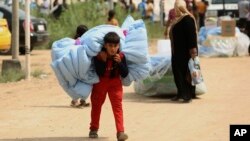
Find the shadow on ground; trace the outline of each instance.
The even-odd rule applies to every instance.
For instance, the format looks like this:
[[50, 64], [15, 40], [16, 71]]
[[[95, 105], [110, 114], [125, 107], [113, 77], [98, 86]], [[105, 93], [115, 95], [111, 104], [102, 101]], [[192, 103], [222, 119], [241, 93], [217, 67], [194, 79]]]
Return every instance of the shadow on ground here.
[[[38, 137], [36, 138], [24, 138], [8, 139], [0, 139], [0, 141], [93, 141], [94, 140], [89, 138], [87, 137]], [[107, 137], [100, 137], [96, 139], [94, 139], [96, 141], [109, 141]]]
[[[177, 95], [173, 93], [174, 94], [158, 94], [154, 96], [147, 96], [141, 95], [134, 93], [124, 93], [124, 101], [129, 102], [150, 103], [148, 104], [160, 103], [164, 104], [168, 103], [173, 104], [179, 104], [184, 102], [178, 101], [171, 101], [171, 97], [172, 98]], [[198, 97], [194, 99], [198, 100], [201, 98]]]
[[175, 96], [177, 94], [166, 94], [168, 95], [161, 94], [154, 96], [147, 96], [141, 95], [134, 93], [124, 93], [124, 101], [131, 102], [135, 102], [148, 103], [175, 103], [177, 102], [172, 102], [171, 99], [171, 98]]
[[[33, 105], [29, 105], [29, 107], [40, 108], [63, 108], [76, 109], [76, 108], [69, 106], [71, 105], [66, 106], [68, 105], [49, 105], [41, 106]], [[87, 107], [86, 106], [86, 108], [87, 108]], [[78, 107], [78, 109], [79, 109], [79, 108]], [[1, 141], [1, 140], [0, 139], [0, 141]]]

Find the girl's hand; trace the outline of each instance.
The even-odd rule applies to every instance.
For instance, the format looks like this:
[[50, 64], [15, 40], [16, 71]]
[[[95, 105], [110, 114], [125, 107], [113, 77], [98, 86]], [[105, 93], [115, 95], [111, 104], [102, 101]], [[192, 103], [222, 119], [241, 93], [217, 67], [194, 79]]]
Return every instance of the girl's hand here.
[[103, 61], [106, 62], [107, 58], [107, 53], [103, 51], [99, 52], [97, 56]]
[[113, 60], [118, 63], [120, 63], [121, 62], [121, 58], [119, 54], [115, 54], [113, 57]]

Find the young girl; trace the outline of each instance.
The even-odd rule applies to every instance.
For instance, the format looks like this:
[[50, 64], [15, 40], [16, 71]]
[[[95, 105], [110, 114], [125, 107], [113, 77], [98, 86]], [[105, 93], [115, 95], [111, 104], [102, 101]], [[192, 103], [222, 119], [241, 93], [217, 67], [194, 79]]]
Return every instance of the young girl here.
[[94, 59], [95, 68], [101, 82], [93, 85], [91, 97], [92, 108], [91, 111], [91, 120], [90, 127], [89, 138], [98, 138], [97, 132], [99, 128], [99, 124], [101, 109], [106, 97], [107, 92], [109, 97], [111, 103], [116, 125], [117, 133], [117, 137], [118, 141], [124, 141], [129, 137], [124, 133], [123, 116], [122, 102], [123, 92], [121, 77], [125, 78], [128, 74], [128, 70], [125, 57], [123, 53], [119, 52], [120, 44], [119, 46], [120, 41], [120, 37], [114, 32], [110, 32], [105, 35], [104, 40], [104, 46], [101, 51]]

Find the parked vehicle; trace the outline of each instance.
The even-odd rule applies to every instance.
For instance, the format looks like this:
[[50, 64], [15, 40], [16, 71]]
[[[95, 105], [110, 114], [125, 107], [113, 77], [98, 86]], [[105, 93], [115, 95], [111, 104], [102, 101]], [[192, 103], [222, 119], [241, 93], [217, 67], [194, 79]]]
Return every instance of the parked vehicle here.
[[[44, 18], [39, 18], [31, 16], [30, 27], [30, 36], [31, 40], [30, 51], [32, 51], [35, 46], [45, 44], [49, 39], [49, 34], [47, 30], [47, 23]], [[25, 54], [25, 13], [23, 10], [19, 9], [18, 14], [19, 12], [19, 51], [21, 54]], [[3, 18], [7, 19], [7, 21], [10, 31], [12, 31], [12, 7], [9, 7], [4, 5], [0, 5], [0, 13], [4, 14], [3, 15]], [[11, 54], [11, 49], [6, 53], [7, 54]]]
[[[223, 4], [223, 0], [208, 0], [209, 4], [209, 6], [207, 12], [207, 17], [218, 17], [226, 15], [228, 15], [237, 19], [239, 17], [238, 6], [238, 0], [224, 0], [224, 6]], [[223, 11], [223, 6], [226, 9], [224, 10]]]
[[10, 50], [11, 44], [11, 33], [10, 33], [6, 19], [4, 19], [0, 17], [0, 53], [4, 53], [8, 52], [9, 48]]

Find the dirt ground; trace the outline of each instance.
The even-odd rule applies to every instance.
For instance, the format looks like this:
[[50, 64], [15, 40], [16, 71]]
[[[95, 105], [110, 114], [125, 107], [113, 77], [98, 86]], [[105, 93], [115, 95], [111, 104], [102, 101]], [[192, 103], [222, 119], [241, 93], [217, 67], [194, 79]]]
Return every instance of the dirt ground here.
[[[229, 128], [230, 124], [250, 124], [250, 84], [250, 57], [234, 57], [230, 58], [201, 58], [201, 65], [206, 84], [209, 92], [203, 95], [188, 104], [172, 103], [169, 98], [163, 97], [147, 97], [135, 94], [132, 85], [129, 87], [124, 87], [125, 92], [123, 104], [124, 108], [125, 128], [130, 141], [225, 141], [229, 140]], [[90, 117], [90, 107], [79, 109], [69, 107], [70, 99], [59, 85], [50, 66], [51, 59], [49, 50], [45, 51], [33, 50], [31, 57], [31, 63], [32, 71], [37, 69], [41, 70], [47, 74], [41, 78], [33, 78], [29, 81], [24, 80], [19, 82], [3, 84], [0, 84], [0, 141], [14, 141], [18, 140], [27, 141], [89, 141], [88, 136]], [[114, 141], [116, 137], [115, 125], [110, 104], [107, 98], [101, 116], [101, 126], [99, 132], [100, 139], [94, 139], [97, 141]], [[0, 56], [0, 64], [5, 59], [11, 59], [11, 56]], [[25, 56], [20, 56], [20, 60], [23, 67]]]

